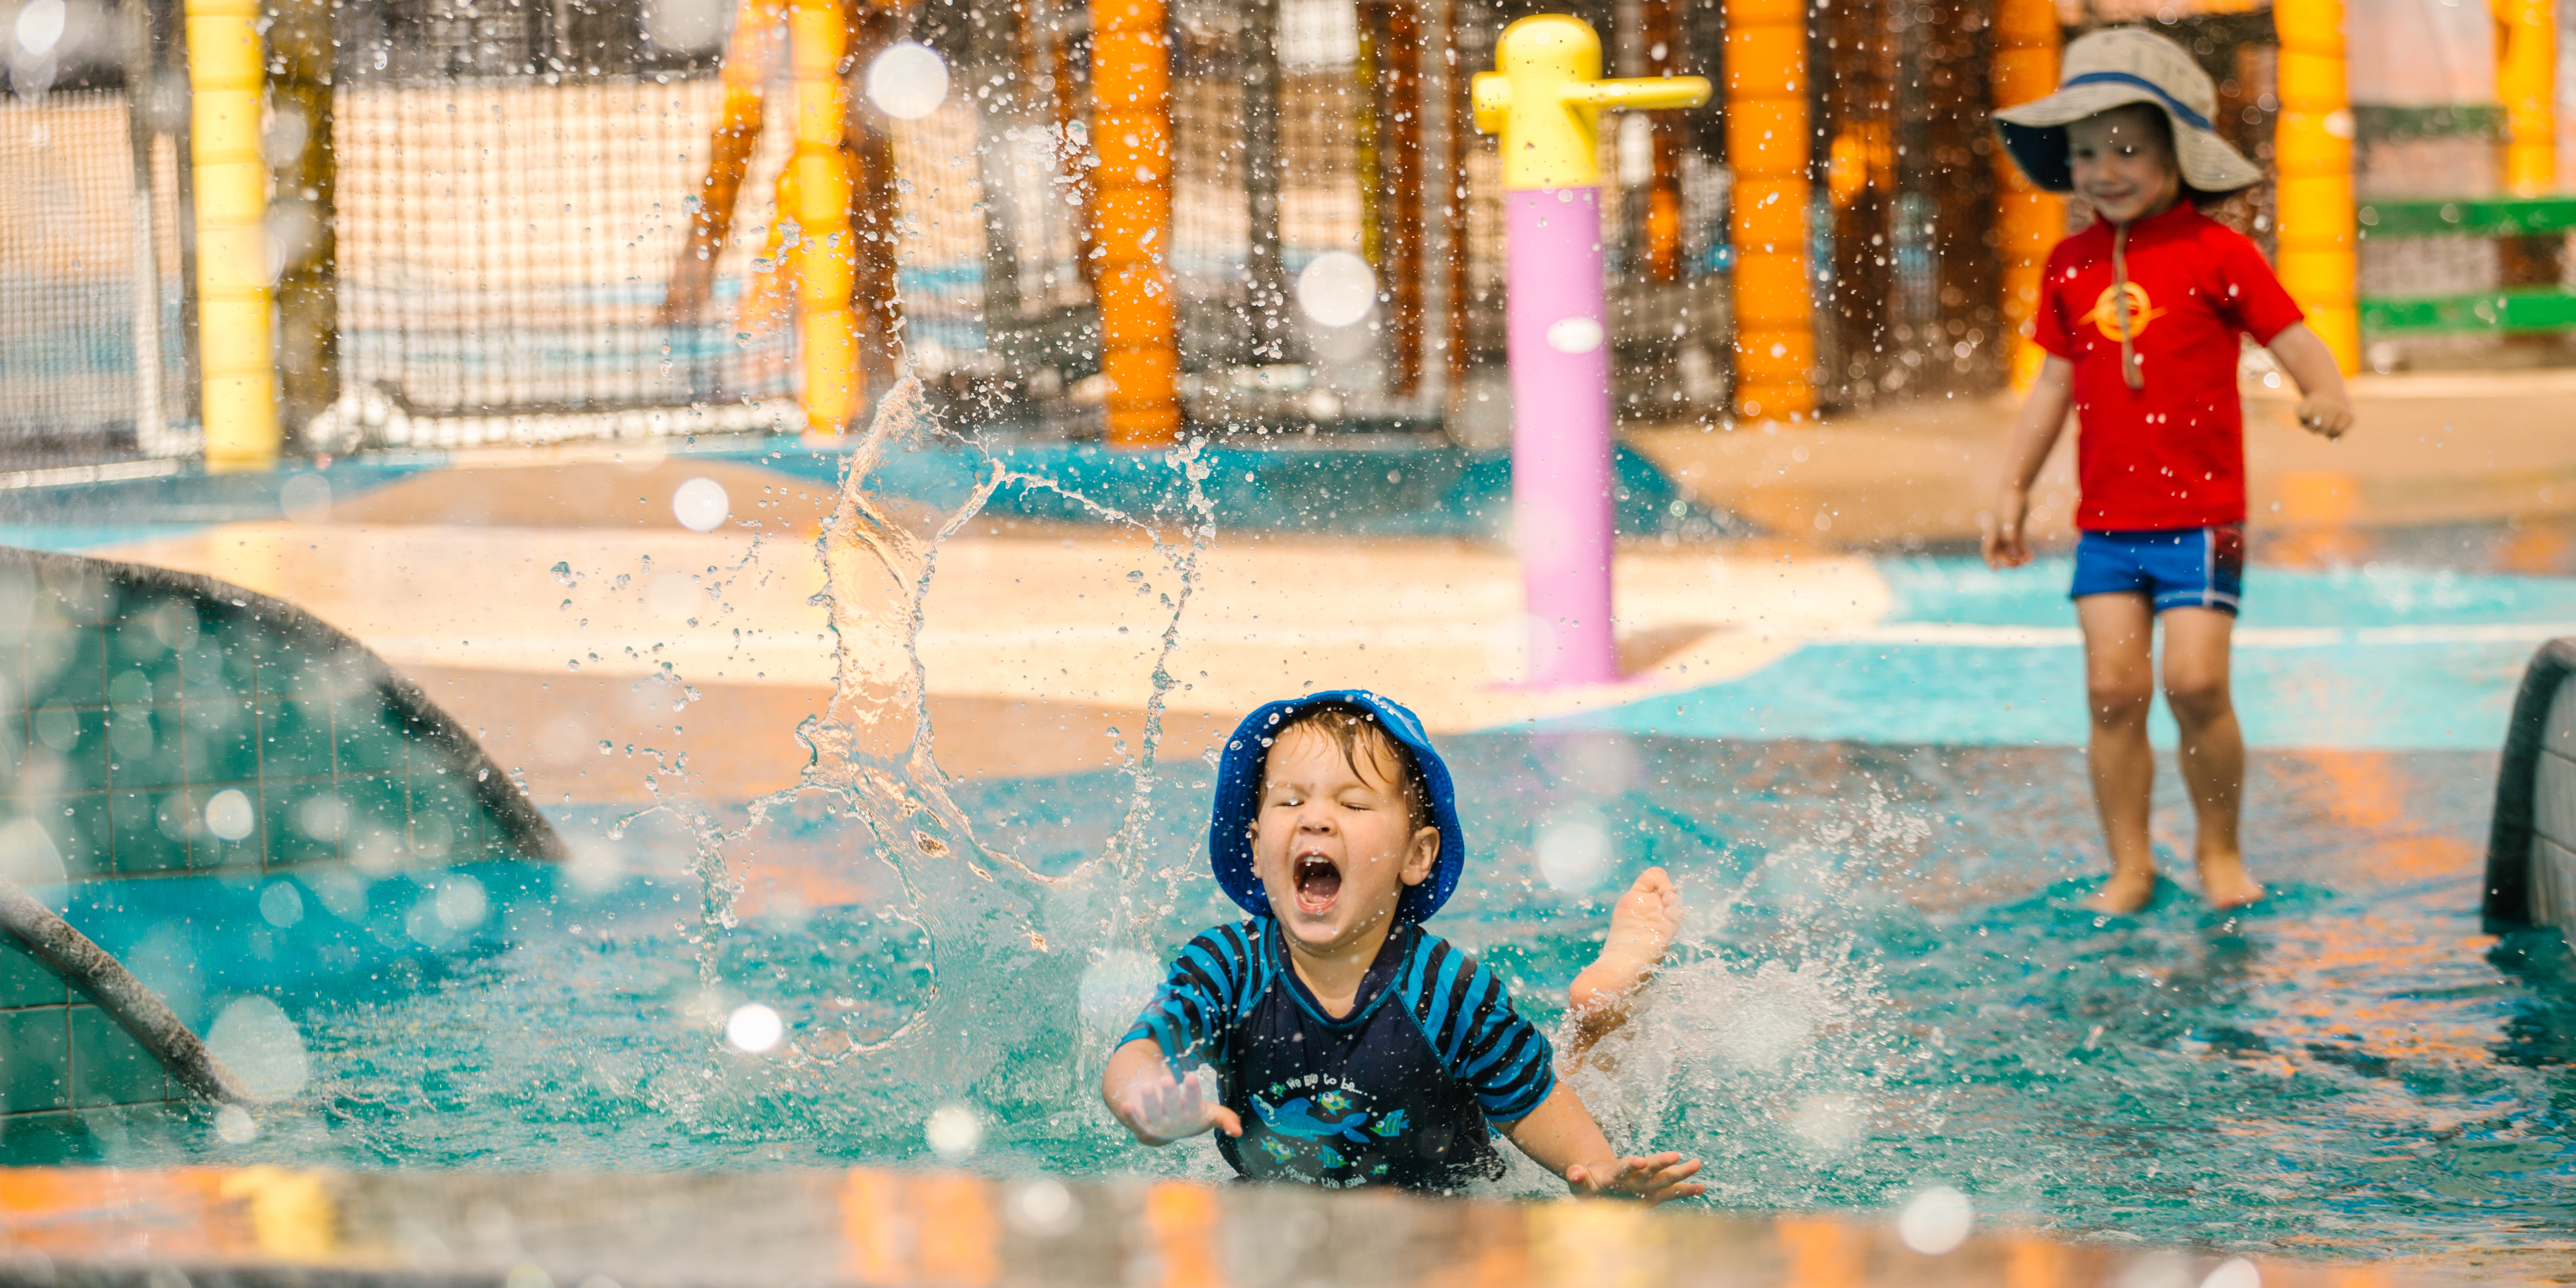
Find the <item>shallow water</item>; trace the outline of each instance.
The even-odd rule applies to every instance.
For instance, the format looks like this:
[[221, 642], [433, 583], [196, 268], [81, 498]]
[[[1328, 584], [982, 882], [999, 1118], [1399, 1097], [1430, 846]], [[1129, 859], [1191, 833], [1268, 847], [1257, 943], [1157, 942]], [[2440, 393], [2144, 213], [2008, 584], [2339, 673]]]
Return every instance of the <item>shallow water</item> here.
[[[2139, 918], [2098, 918], [2077, 906], [2098, 871], [2093, 815], [2064, 714], [1996, 716], [1995, 694], [2073, 697], [2072, 649], [2054, 635], [1812, 643], [1752, 678], [1528, 730], [1446, 738], [1471, 850], [1467, 883], [1432, 927], [1498, 966], [1525, 1010], [1548, 1024], [1606, 928], [1607, 897], [1650, 863], [1673, 870], [1691, 906], [1691, 930], [1643, 1013], [1576, 1082], [1621, 1145], [1674, 1147], [1707, 1158], [1714, 1205], [1880, 1210], [1933, 1183], [1968, 1192], [1985, 1219], [2102, 1237], [2322, 1255], [2570, 1263], [2567, 1196], [2576, 1190], [2576, 988], [2554, 932], [2496, 941], [2475, 916], [2498, 723], [2522, 644], [2350, 636], [2303, 643], [2298, 631], [2498, 625], [2520, 632], [2576, 615], [2576, 582], [2397, 571], [2257, 576], [2245, 625], [2274, 634], [2283, 704], [2248, 721], [2353, 750], [2257, 750], [2245, 834], [2272, 900], [2245, 916], [2214, 917], [2177, 886]], [[1205, 875], [1208, 763], [1154, 761], [1150, 713], [1124, 772], [950, 784], [936, 771], [906, 613], [936, 570], [937, 540], [997, 486], [1045, 487], [993, 464], [951, 513], [905, 520], [852, 491], [822, 544], [841, 652], [839, 696], [804, 730], [819, 756], [804, 788], [757, 802], [674, 799], [646, 813], [553, 809], [578, 858], [563, 868], [483, 874], [456, 929], [454, 874], [381, 880], [342, 936], [372, 954], [365, 978], [288, 989], [256, 978], [268, 965], [201, 952], [192, 1007], [209, 1014], [232, 992], [276, 992], [301, 1036], [300, 1091], [255, 1118], [155, 1111], [10, 1128], [0, 1159], [613, 1169], [938, 1161], [1007, 1173], [1222, 1176], [1209, 1143], [1146, 1151], [1115, 1130], [1093, 1091], [1101, 1061], [1181, 940], [1236, 913]], [[1950, 560], [1887, 564], [1902, 622], [2063, 629], [2062, 568], [1993, 577]], [[1154, 543], [1183, 617], [1207, 511]], [[776, 1011], [786, 1040], [758, 1054], [727, 1044], [728, 1021], [753, 1004]], [[914, 430], [885, 422], [853, 458], [863, 472]], [[2157, 813], [2169, 829], [2188, 815], [2167, 763]], [[1186, 500], [1206, 467], [1182, 451], [1164, 458]], [[1524, 1167], [1499, 1188], [1544, 1195], [1555, 1182]], [[262, 890], [225, 893], [247, 917]]]
[[[2259, 913], [2219, 919], [2177, 887], [2140, 919], [2099, 919], [2074, 907], [2092, 869], [2080, 760], [2069, 751], [1717, 743], [1576, 732], [1451, 739], [1475, 856], [1467, 886], [1434, 926], [1498, 965], [1529, 1012], [1550, 1019], [1607, 922], [1601, 902], [1550, 885], [1539, 852], [1567, 827], [1602, 826], [1616, 859], [1601, 888], [1657, 862], [1681, 878], [1692, 906], [1691, 943], [1641, 1022], [1609, 1048], [1618, 1072], [1579, 1083], [1616, 1133], [1709, 1158], [1714, 1204], [1877, 1209], [1935, 1182], [1966, 1190], [1988, 1218], [2110, 1237], [2316, 1254], [2431, 1257], [2566, 1246], [2576, 991], [2550, 963], [2565, 958], [2554, 934], [2498, 945], [2472, 912], [2492, 758], [2468, 753], [2257, 753], [2247, 832], [2277, 897]], [[699, 921], [690, 834], [664, 819], [607, 842], [601, 816], [565, 814], [566, 829], [624, 855], [627, 873], [544, 883], [476, 946], [410, 959], [355, 995], [295, 1007], [311, 1055], [312, 1085], [250, 1144], [227, 1144], [204, 1115], [12, 1133], [8, 1161], [286, 1161], [354, 1166], [687, 1167], [933, 1160], [923, 1123], [942, 1104], [966, 1105], [985, 1128], [966, 1165], [1005, 1172], [1220, 1175], [1205, 1143], [1149, 1152], [1119, 1138], [1089, 1090], [1106, 1032], [1134, 999], [1092, 971], [1086, 1022], [1083, 962], [1003, 969], [937, 954], [921, 928], [865, 906], [896, 895], [890, 877], [860, 900], [801, 907], [794, 878], [748, 885], [729, 931]], [[1078, 874], [1126, 813], [1120, 775], [980, 784], [957, 795], [985, 841], [1042, 874]], [[1158, 954], [1224, 913], [1193, 852], [1205, 768], [1191, 765], [1156, 791], [1148, 845], [1179, 894], [1140, 945]], [[858, 824], [811, 809], [753, 828], [737, 843], [771, 872], [844, 872], [867, 846]], [[791, 1026], [783, 1049], [758, 1057], [723, 1045], [723, 1018], [745, 1000], [773, 1006]], [[935, 1064], [904, 1040], [870, 1052], [936, 989], [961, 1031]], [[1521, 1173], [1505, 1187], [1545, 1193], [1545, 1178]]]

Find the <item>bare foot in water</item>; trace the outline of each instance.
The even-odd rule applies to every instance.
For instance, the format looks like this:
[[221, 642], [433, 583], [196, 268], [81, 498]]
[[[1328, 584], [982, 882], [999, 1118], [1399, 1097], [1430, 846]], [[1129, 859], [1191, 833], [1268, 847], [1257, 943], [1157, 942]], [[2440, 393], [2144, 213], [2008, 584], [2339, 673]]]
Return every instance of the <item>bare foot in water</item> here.
[[2267, 891], [2246, 873], [2241, 855], [2231, 854], [2223, 856], [2203, 856], [2198, 861], [2203, 899], [2214, 908], [2225, 909], [2248, 905], [2265, 897]]
[[2142, 909], [2152, 900], [2157, 878], [2154, 869], [2118, 868], [2105, 885], [2086, 901], [2086, 906], [2096, 911], [2122, 915], [2134, 913]]
[[1627, 1020], [1627, 1004], [1637, 990], [1653, 976], [1684, 921], [1681, 895], [1664, 869], [1657, 867], [1643, 872], [1613, 907], [1609, 935], [1596, 960], [1579, 974], [1569, 989], [1569, 1011], [1589, 1035], [1596, 1038]]

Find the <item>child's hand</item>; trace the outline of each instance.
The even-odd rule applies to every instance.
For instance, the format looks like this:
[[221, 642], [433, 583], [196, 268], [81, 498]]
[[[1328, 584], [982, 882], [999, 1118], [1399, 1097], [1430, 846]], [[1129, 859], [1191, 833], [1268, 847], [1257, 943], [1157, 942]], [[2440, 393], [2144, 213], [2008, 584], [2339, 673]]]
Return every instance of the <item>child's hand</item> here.
[[2298, 419], [2302, 427], [2329, 440], [2336, 440], [2349, 429], [2354, 419], [2353, 409], [2337, 390], [2304, 398], [2298, 409]]
[[1995, 511], [1991, 516], [1982, 516], [1981, 546], [1983, 557], [1991, 569], [2022, 566], [2030, 562], [2031, 556], [2023, 531], [2028, 508], [2027, 492], [2017, 487], [2005, 487], [1998, 496]]
[[1216, 1101], [1214, 1073], [1204, 1066], [1193, 1071], [1188, 1077], [1176, 1080], [1166, 1065], [1157, 1060], [1129, 1083], [1119, 1102], [1120, 1116], [1143, 1143], [1161, 1145], [1220, 1127], [1231, 1137], [1243, 1134], [1238, 1116]]
[[1594, 1165], [1577, 1164], [1567, 1169], [1566, 1178], [1574, 1193], [1587, 1196], [1610, 1195], [1641, 1198], [1651, 1205], [1704, 1193], [1706, 1186], [1687, 1181], [1703, 1167], [1699, 1160], [1685, 1160], [1675, 1151], [1655, 1155], [1625, 1158]]

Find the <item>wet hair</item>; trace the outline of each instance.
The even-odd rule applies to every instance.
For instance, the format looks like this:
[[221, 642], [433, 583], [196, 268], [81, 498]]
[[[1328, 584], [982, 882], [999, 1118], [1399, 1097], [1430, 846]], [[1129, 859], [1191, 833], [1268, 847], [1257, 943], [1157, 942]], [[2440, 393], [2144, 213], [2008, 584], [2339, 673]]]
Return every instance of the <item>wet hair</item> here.
[[[1386, 775], [1396, 783], [1406, 808], [1409, 831], [1435, 825], [1430, 816], [1428, 786], [1411, 751], [1385, 730], [1372, 713], [1351, 703], [1325, 702], [1306, 707], [1283, 719], [1268, 735], [1268, 746], [1273, 748], [1293, 730], [1307, 728], [1334, 741], [1354, 775], [1364, 772], [1358, 761], [1363, 750], [1379, 770], [1393, 764], [1397, 772]], [[1266, 790], [1268, 748], [1265, 751], [1260, 779]]]

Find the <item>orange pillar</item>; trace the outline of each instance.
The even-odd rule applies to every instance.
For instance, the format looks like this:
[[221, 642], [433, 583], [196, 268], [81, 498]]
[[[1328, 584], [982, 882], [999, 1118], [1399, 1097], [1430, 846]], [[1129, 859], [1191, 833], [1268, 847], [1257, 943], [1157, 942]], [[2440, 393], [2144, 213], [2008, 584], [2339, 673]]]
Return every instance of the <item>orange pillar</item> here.
[[795, 242], [784, 251], [796, 283], [807, 433], [830, 435], [842, 433], [856, 412], [864, 387], [858, 364], [858, 323], [851, 301], [855, 269], [849, 212], [854, 192], [850, 164], [842, 145], [847, 102], [840, 69], [848, 41], [845, 19], [838, 0], [793, 0], [789, 12], [792, 68], [796, 110], [795, 148], [777, 184], [781, 222], [795, 222]]
[[1112, 447], [1147, 448], [1173, 442], [1181, 424], [1173, 276], [1168, 263], [1173, 222], [1166, 0], [1092, 0], [1091, 138], [1098, 155], [1093, 212], [1102, 370], [1109, 385], [1104, 430]]
[[1815, 365], [1809, 256], [1810, 128], [1807, 94], [1807, 0], [1725, 0], [1726, 123], [1729, 161], [1734, 173], [1731, 220], [1734, 255], [1735, 398], [1739, 415], [1746, 418], [1801, 419], [1815, 409], [1810, 373]]
[[[1998, 247], [2003, 265], [2001, 308], [2012, 338], [2010, 369], [2015, 387], [2026, 388], [2035, 380], [2046, 355], [2031, 339], [2046, 257], [2064, 232], [2064, 199], [2030, 184], [2001, 148], [1996, 149]], [[2043, 97], [2054, 91], [2059, 73], [2060, 27], [2054, 0], [1996, 0], [1991, 75], [1993, 106], [1999, 110]]]
[[719, 72], [724, 91], [720, 122], [712, 133], [709, 168], [700, 188], [700, 202], [688, 219], [687, 235], [666, 294], [665, 320], [694, 323], [711, 295], [717, 260], [728, 237], [749, 161], [761, 134], [765, 82], [769, 74], [779, 12], [778, 0], [740, 0], [734, 29]]

